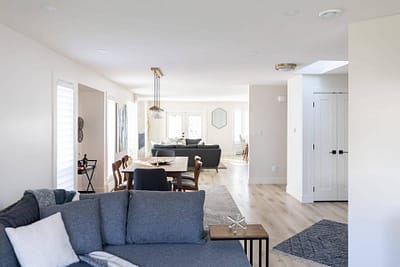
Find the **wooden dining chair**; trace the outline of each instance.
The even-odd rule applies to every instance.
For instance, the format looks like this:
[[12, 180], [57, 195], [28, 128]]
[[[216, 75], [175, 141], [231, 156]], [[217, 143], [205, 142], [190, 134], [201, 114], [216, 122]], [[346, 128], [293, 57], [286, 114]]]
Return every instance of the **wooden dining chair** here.
[[123, 181], [122, 178], [120, 171], [120, 169], [122, 165], [122, 160], [117, 160], [116, 162], [112, 163], [112, 169], [114, 181], [114, 188], [111, 190], [114, 191], [124, 190], [128, 189], [127, 185], [127, 181]]
[[[184, 191], [189, 190], [193, 191], [197, 191], [199, 190], [198, 185], [199, 178], [201, 170], [202, 165], [203, 164], [199, 156], [195, 161], [195, 165], [194, 174], [193, 176], [182, 175], [181, 178], [181, 182], [182, 190]], [[175, 178], [172, 182], [173, 187], [173, 191], [177, 191], [178, 189], [178, 184], [176, 179]]]
[[[128, 163], [130, 158], [129, 155], [126, 155], [121, 158], [122, 164], [122, 169], [124, 169], [128, 167]], [[127, 181], [129, 176], [129, 173], [124, 173], [123, 176], [123, 181]]]

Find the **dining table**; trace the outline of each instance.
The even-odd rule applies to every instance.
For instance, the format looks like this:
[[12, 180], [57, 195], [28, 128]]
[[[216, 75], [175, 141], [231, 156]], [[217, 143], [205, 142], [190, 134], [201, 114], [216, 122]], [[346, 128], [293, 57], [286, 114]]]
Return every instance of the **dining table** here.
[[188, 157], [183, 156], [178, 156], [174, 157], [149, 157], [135, 160], [124, 169], [120, 171], [123, 173], [128, 173], [128, 189], [133, 189], [133, 181], [134, 173], [135, 169], [140, 168], [146, 168], [150, 169], [155, 168], [161, 168], [165, 170], [168, 177], [172, 177], [176, 179], [178, 191], [182, 191], [182, 174], [188, 170]]

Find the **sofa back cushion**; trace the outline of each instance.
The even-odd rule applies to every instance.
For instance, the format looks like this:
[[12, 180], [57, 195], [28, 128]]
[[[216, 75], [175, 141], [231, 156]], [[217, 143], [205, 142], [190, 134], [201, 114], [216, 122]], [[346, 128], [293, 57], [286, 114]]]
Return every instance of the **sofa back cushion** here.
[[198, 145], [201, 141], [203, 139], [199, 138], [201, 139], [187, 139], [189, 138], [185, 139], [186, 146], [187, 145]]
[[60, 211], [74, 251], [78, 254], [86, 254], [98, 250], [102, 250], [101, 226], [99, 201], [95, 198], [90, 200], [80, 201], [75, 201], [61, 205], [55, 205], [47, 207], [41, 209], [42, 218], [47, 217]]
[[79, 196], [80, 200], [95, 199], [99, 199], [100, 203], [101, 230], [102, 234], [103, 243], [109, 245], [121, 245], [125, 244], [126, 232], [126, 226], [128, 207], [128, 203], [129, 193], [127, 190], [121, 191], [108, 193], [86, 194], [82, 194]]
[[193, 192], [168, 192], [146, 191], [130, 191], [131, 196], [129, 202], [127, 228], [127, 243], [202, 243], [203, 241], [203, 210], [205, 195], [205, 191]]
[[23, 197], [20, 200], [1, 211], [0, 212], [0, 267], [20, 267], [12, 246], [9, 240], [5, 231], [5, 227], [15, 227], [24, 226], [32, 223], [40, 219], [39, 208], [36, 200], [33, 194], [29, 193], [25, 193]]
[[19, 263], [18, 262], [12, 246], [9, 240], [5, 231], [5, 227], [1, 224], [0, 225], [0, 267], [19, 267]]

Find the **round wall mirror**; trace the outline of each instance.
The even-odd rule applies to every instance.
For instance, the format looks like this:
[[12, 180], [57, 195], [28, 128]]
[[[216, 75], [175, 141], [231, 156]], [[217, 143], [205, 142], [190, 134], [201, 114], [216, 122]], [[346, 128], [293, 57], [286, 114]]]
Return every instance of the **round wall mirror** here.
[[224, 109], [220, 108], [218, 108], [212, 111], [212, 120], [211, 122], [213, 126], [219, 129], [220, 129], [226, 126], [227, 124], [227, 113]]

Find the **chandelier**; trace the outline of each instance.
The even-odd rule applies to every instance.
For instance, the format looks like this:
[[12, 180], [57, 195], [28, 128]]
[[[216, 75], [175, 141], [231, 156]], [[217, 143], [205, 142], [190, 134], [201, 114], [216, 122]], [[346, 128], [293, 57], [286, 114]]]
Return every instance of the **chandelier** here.
[[160, 79], [163, 75], [163, 74], [160, 68], [156, 67], [152, 67], [151, 70], [153, 72], [154, 76], [154, 89], [153, 104], [154, 105], [149, 108], [150, 116], [155, 119], [159, 119], [163, 118], [164, 112], [164, 111], [160, 106]]

